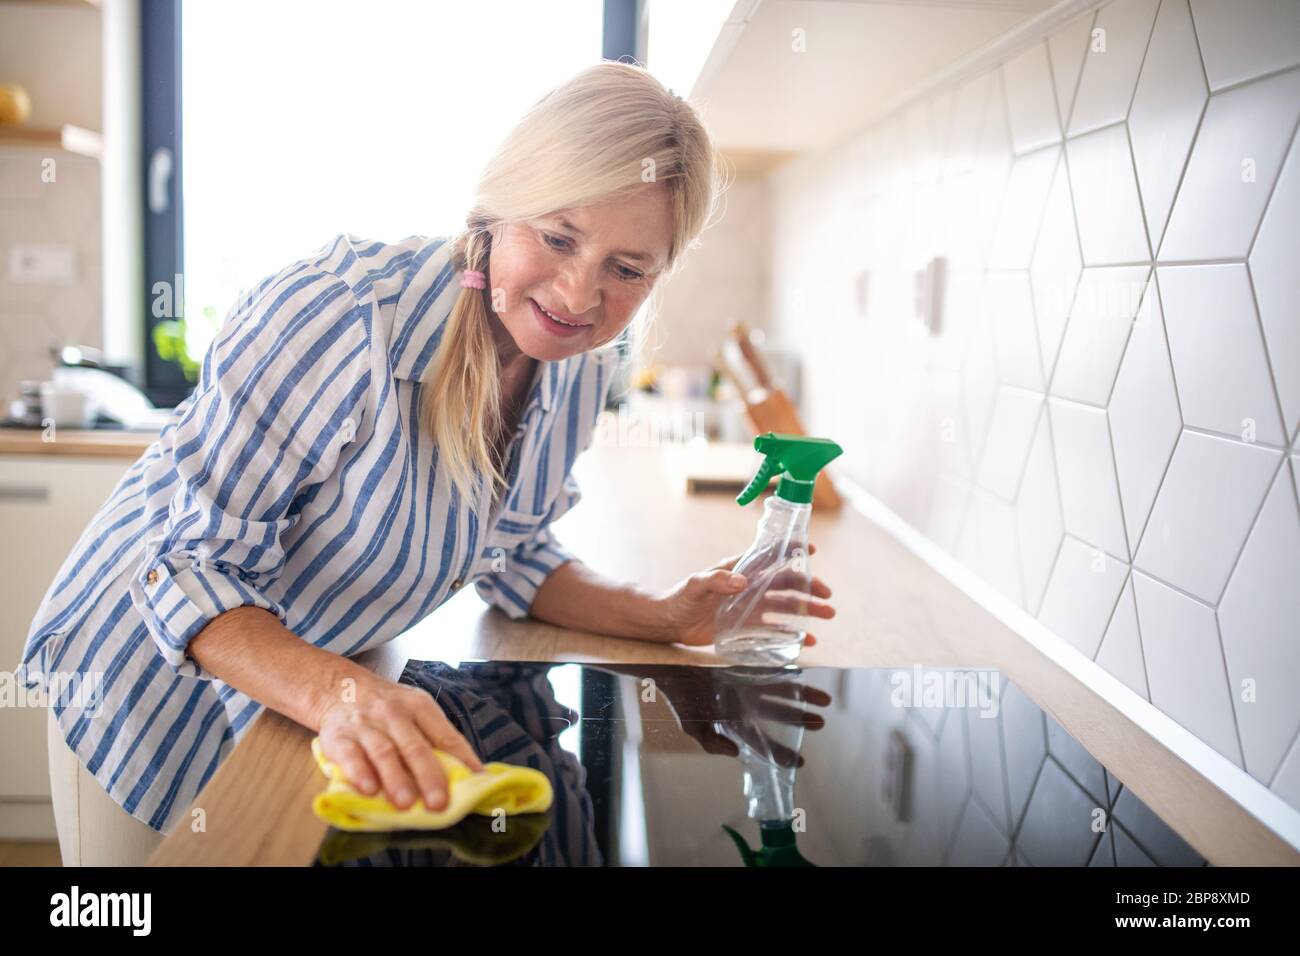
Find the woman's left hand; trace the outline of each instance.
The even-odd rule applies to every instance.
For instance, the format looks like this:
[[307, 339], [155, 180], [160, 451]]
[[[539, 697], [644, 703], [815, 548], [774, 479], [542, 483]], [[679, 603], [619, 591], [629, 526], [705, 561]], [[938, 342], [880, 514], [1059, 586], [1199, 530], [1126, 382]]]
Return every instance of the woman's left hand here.
[[[716, 635], [715, 620], [717, 611], [722, 602], [743, 590], [747, 583], [743, 575], [732, 573], [731, 569], [742, 555], [737, 554], [687, 578], [659, 597], [658, 602], [662, 640], [690, 645], [708, 645], [713, 643]], [[836, 611], [826, 600], [832, 591], [820, 578], [812, 577], [810, 597], [800, 600], [797, 614], [830, 619]], [[812, 633], [805, 634], [804, 646], [812, 646], [818, 642]], [[809, 544], [809, 557], [817, 551], [815, 545]], [[795, 612], [796, 608], [773, 608]]]

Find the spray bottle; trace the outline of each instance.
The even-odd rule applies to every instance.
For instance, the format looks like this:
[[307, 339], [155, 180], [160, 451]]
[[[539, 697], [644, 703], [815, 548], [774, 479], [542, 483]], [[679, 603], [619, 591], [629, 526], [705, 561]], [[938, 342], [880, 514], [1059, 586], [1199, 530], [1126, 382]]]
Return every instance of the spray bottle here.
[[747, 664], [784, 665], [797, 660], [806, 633], [797, 626], [802, 597], [810, 595], [812, 578], [808, 558], [808, 530], [815, 479], [822, 468], [842, 453], [841, 447], [828, 439], [770, 432], [755, 437], [754, 448], [766, 456], [756, 475], [736, 499], [741, 506], [751, 503], [767, 486], [773, 474], [781, 473], [775, 494], [766, 499], [756, 539], [732, 569], [746, 578], [746, 588], [723, 602], [717, 611], [715, 649], [718, 655]]

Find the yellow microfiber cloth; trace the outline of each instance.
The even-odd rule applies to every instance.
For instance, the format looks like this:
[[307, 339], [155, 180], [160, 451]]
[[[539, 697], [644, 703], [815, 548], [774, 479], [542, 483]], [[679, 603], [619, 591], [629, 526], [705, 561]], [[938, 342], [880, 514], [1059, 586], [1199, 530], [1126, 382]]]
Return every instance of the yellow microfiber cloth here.
[[338, 766], [325, 758], [317, 736], [312, 741], [312, 751], [318, 766], [329, 779], [326, 789], [314, 797], [313, 810], [318, 817], [338, 829], [349, 831], [436, 830], [452, 826], [471, 813], [489, 817], [502, 810], [507, 816], [543, 812], [550, 808], [554, 796], [550, 780], [538, 770], [496, 762], [486, 763], [482, 772], [474, 772], [456, 757], [434, 747], [433, 753], [442, 766], [447, 780], [449, 800], [441, 811], [430, 810], [420, 798], [405, 810], [395, 808], [382, 791], [374, 796], [368, 796], [355, 789]]

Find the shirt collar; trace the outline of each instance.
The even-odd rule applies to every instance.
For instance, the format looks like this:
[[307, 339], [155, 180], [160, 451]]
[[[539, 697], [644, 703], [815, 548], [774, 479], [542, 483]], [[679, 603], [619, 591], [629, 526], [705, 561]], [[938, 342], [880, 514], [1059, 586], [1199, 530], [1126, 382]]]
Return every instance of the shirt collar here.
[[451, 243], [444, 238], [432, 238], [415, 252], [409, 268], [409, 278], [399, 295], [390, 329], [388, 346], [390, 363], [395, 378], [419, 383], [434, 356], [459, 288], [451, 258]]
[[[388, 343], [390, 364], [395, 378], [418, 383], [422, 380], [437, 351], [452, 307], [461, 287], [451, 259], [451, 243], [443, 237], [431, 239], [414, 253], [410, 268], [410, 278], [398, 297]], [[557, 362], [540, 361], [525, 413], [526, 417], [538, 404], [546, 414], [552, 412], [568, 383], [571, 366], [583, 360], [580, 354]]]

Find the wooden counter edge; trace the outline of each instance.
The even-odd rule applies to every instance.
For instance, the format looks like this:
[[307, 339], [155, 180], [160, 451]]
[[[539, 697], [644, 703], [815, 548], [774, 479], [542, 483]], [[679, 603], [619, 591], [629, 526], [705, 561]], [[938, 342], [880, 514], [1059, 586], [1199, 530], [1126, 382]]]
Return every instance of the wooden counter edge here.
[[160, 431], [145, 431], [70, 429], [55, 430], [53, 441], [45, 441], [43, 430], [10, 427], [0, 427], [0, 455], [49, 455], [109, 458], [136, 459], [159, 437]]

